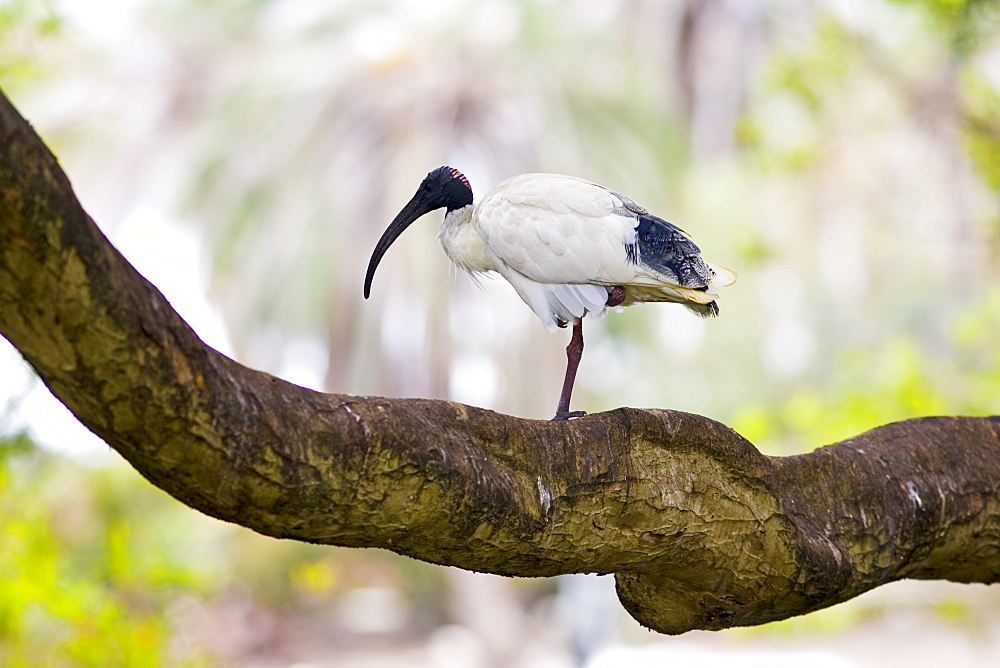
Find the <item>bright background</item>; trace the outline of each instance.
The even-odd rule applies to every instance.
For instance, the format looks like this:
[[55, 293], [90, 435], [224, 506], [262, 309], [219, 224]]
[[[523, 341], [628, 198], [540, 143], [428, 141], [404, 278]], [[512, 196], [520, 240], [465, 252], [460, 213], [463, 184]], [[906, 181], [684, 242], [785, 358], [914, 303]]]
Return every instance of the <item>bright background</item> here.
[[[385, 256], [367, 303], [361, 293], [367, 258], [384, 228], [430, 169], [446, 163], [465, 171], [479, 196], [515, 172], [550, 171], [584, 176], [622, 192], [690, 232], [711, 261], [735, 269], [742, 278], [721, 297], [721, 318], [705, 322], [672, 305], [647, 305], [590, 324], [573, 407], [598, 411], [624, 405], [667, 407], [704, 414], [733, 426], [770, 455], [806, 451], [886, 422], [930, 414], [991, 415], [1000, 394], [1000, 3], [993, 0], [343, 0], [0, 0], [0, 85], [58, 155], [84, 205], [116, 245], [210, 344], [244, 363], [312, 388], [358, 394], [447, 398], [535, 419], [552, 415], [561, 382], [568, 332], [550, 336], [502, 279], [476, 284], [453, 271], [435, 239], [438, 213], [413, 226]], [[615, 603], [611, 577], [510, 580], [435, 567], [380, 551], [327, 548], [271, 539], [201, 516], [152, 487], [64, 411], [5, 342], [0, 359], [0, 659], [4, 665], [253, 665], [424, 666], [720, 665], [767, 666], [1000, 665], [1000, 594], [985, 586], [901, 582], [810, 616], [756, 628], [666, 638], [641, 630]]]

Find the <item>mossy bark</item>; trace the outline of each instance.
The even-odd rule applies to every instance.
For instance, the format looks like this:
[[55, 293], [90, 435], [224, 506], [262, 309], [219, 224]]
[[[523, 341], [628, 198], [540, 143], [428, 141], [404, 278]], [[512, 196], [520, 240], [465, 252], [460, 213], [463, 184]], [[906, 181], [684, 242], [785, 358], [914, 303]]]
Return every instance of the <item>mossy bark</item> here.
[[268, 535], [343, 546], [385, 548], [430, 562], [511, 576], [546, 576], [578, 572], [615, 573], [621, 603], [639, 622], [664, 633], [758, 624], [830, 606], [894, 579], [916, 578], [993, 583], [1000, 575], [1000, 420], [993, 418], [926, 418], [889, 425], [802, 456], [767, 458], [734, 431], [705, 417], [671, 411], [624, 408], [567, 422], [528, 421], [454, 403], [316, 393], [243, 366], [205, 345], [155, 288], [129, 265], [81, 208], [55, 158], [6, 99], [0, 96], [0, 329], [65, 406], [152, 482], [192, 508]]

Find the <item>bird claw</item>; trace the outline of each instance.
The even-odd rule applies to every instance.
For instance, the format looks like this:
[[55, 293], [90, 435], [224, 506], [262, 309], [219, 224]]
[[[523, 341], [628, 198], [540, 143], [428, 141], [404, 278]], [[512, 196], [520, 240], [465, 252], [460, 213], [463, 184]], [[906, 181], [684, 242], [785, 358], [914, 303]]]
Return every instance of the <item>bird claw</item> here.
[[587, 414], [586, 411], [576, 411], [570, 411], [558, 413], [549, 421], [565, 421], [570, 419], [575, 418], [581, 417]]

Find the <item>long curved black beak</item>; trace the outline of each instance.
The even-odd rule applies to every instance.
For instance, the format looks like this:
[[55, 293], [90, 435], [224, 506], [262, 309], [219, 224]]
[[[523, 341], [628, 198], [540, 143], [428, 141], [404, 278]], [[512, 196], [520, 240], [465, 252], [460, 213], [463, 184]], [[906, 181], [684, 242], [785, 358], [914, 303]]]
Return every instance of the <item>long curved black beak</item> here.
[[399, 237], [406, 228], [423, 215], [445, 205], [428, 202], [422, 187], [392, 221], [379, 240], [374, 250], [369, 263], [364, 284], [364, 298], [369, 298], [372, 280], [376, 269], [384, 254], [395, 239]]

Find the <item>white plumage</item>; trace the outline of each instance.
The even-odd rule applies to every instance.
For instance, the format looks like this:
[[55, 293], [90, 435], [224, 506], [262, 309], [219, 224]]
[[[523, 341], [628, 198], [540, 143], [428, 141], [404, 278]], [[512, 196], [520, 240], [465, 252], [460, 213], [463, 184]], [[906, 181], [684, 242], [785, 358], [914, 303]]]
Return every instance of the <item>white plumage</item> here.
[[582, 348], [582, 319], [588, 313], [602, 313], [606, 307], [653, 301], [677, 302], [702, 316], [717, 314], [717, 289], [735, 282], [735, 272], [703, 262], [698, 247], [678, 228], [653, 215], [633, 201], [600, 185], [575, 177], [552, 174], [524, 174], [502, 181], [474, 207], [471, 188], [463, 174], [452, 168], [443, 167], [429, 173], [415, 195], [387, 229], [372, 255], [364, 287], [367, 298], [376, 266], [393, 240], [411, 223], [429, 210], [447, 208], [438, 237], [449, 258], [460, 268], [473, 273], [494, 271], [503, 276], [550, 331], [573, 323], [574, 336], [568, 349], [569, 363], [557, 419], [578, 415], [568, 411], [569, 397]]
[[559, 321], [572, 322], [586, 314], [603, 312], [607, 299], [607, 287], [625, 286], [624, 307], [636, 302], [663, 301], [704, 305], [713, 302], [719, 292], [714, 288], [728, 285], [736, 279], [731, 271], [709, 265], [714, 274], [705, 291], [679, 285], [677, 276], [667, 276], [649, 266], [628, 260], [627, 247], [637, 243], [638, 212], [648, 213], [631, 200], [597, 184], [575, 177], [552, 174], [522, 174], [503, 181], [482, 199], [479, 204], [447, 212], [438, 237], [452, 262], [470, 272], [497, 271], [507, 280], [551, 332]]

